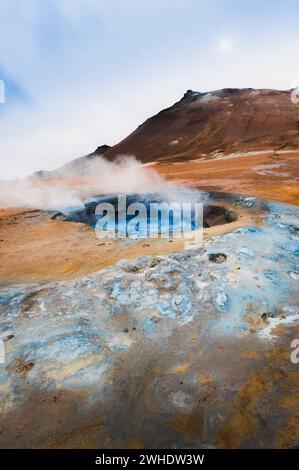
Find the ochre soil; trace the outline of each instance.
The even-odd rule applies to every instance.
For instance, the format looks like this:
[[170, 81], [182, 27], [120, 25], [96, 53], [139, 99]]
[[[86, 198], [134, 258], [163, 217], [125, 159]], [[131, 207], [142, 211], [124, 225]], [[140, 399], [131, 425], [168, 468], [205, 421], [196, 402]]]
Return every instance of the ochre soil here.
[[[153, 166], [160, 174], [170, 180], [179, 181], [206, 191], [216, 191], [257, 196], [261, 198], [278, 201], [291, 204], [299, 205], [299, 152], [283, 152], [275, 151], [258, 155], [234, 157], [225, 159], [203, 160], [196, 162], [189, 161], [185, 162], [163, 163], [158, 163]], [[267, 167], [263, 167], [268, 173], [263, 175], [256, 171], [263, 171], [263, 168], [255, 168], [264, 165], [277, 165], [282, 165], [275, 168]]]
[[[80, 223], [51, 220], [51, 213], [28, 209], [0, 208], [0, 250], [1, 254], [0, 277], [0, 284], [8, 285], [26, 282], [33, 283], [42, 283], [67, 279], [89, 274], [123, 259], [133, 259], [140, 256], [154, 255], [164, 255], [184, 248], [184, 243], [182, 239], [148, 239], [144, 241], [101, 239], [96, 237], [94, 229], [86, 224]], [[204, 230], [205, 238], [249, 224], [254, 225], [259, 223], [259, 217], [243, 211], [239, 211], [237, 221], [224, 225], [215, 226]]]
[[27, 209], [1, 208], [0, 213], [0, 248], [1, 254], [0, 277], [0, 284], [5, 285], [27, 282], [32, 283], [41, 283], [65, 279], [92, 273], [120, 259], [133, 258], [144, 255], [166, 254], [170, 251], [181, 248], [181, 240], [175, 240], [171, 243], [167, 240], [151, 240], [151, 243], [135, 243], [127, 246], [126, 241], [121, 242], [109, 239], [105, 240], [96, 237], [94, 229], [86, 224], [68, 222], [56, 220], [51, 220], [49, 213]]
[[[0, 251], [1, 255], [0, 276], [0, 284], [5, 285], [25, 282], [36, 283], [50, 282], [92, 273], [121, 259], [130, 259], [145, 255], [163, 255], [183, 248], [183, 241], [178, 239], [171, 241], [163, 239], [134, 242], [99, 239], [95, 237], [94, 229], [84, 224], [51, 220], [51, 213], [28, 209], [0, 207]], [[292, 204], [299, 204], [299, 167], [298, 162], [299, 152], [281, 152], [276, 152], [229, 158], [218, 160], [203, 160], [199, 162], [169, 163], [158, 163], [153, 166], [167, 180], [178, 182], [207, 191], [215, 191], [251, 195]], [[205, 238], [234, 229], [241, 225], [259, 223], [259, 217], [255, 218], [245, 213], [240, 213], [237, 222], [204, 230]], [[88, 181], [76, 179], [65, 182], [79, 190], [86, 187]], [[274, 163], [282, 166], [270, 167], [267, 174], [256, 173], [256, 168], [261, 171]], [[43, 184], [55, 184], [55, 180], [45, 180]]]

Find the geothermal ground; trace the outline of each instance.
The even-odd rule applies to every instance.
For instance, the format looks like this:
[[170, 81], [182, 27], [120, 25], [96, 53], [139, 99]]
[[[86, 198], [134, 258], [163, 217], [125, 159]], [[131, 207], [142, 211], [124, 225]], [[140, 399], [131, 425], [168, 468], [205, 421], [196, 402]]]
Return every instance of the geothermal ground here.
[[[298, 369], [290, 360], [290, 342], [296, 337], [298, 316], [298, 209], [291, 205], [261, 202], [258, 198], [212, 194], [207, 201], [230, 209], [237, 217], [236, 221], [206, 228], [203, 248], [185, 251], [179, 241], [159, 240], [99, 242], [90, 226], [82, 223], [52, 220], [53, 214], [33, 211], [3, 211], [8, 219], [2, 236], [8, 235], [12, 225], [16, 236], [25, 238], [25, 253], [13, 239], [15, 249], [14, 262], [2, 264], [3, 287], [1, 291], [1, 334], [6, 346], [6, 365], [1, 367], [1, 447], [266, 447], [294, 447], [298, 441]], [[43, 229], [51, 235], [47, 242], [55, 251], [41, 250]], [[1, 245], [10, 245], [4, 238]]]
[[[0, 392], [1, 398], [0, 447], [79, 448], [293, 448], [299, 446], [299, 366], [291, 361], [291, 341], [299, 337], [299, 302], [298, 291], [299, 269], [298, 148], [265, 148], [264, 133], [255, 151], [240, 144], [241, 151], [212, 151], [201, 157], [147, 162], [143, 167], [144, 172], [155, 171], [183, 196], [191, 189], [204, 201], [204, 241], [201, 247], [186, 250], [182, 239], [113, 240], [96, 238], [92, 222], [93, 213], [90, 204], [98, 193], [93, 188], [86, 192], [88, 178], [70, 176], [63, 178], [63, 186], [84, 193], [85, 204], [79, 211], [70, 206], [61, 211], [38, 208], [32, 203], [22, 208], [6, 196], [0, 211], [1, 286], [0, 295], [0, 338], [5, 342], [6, 362], [0, 365]], [[57, 188], [57, 173], [40, 182], [33, 179], [30, 184], [36, 189]], [[194, 108], [194, 94], [184, 98], [183, 106]], [[203, 105], [219, 106], [219, 100], [209, 98]], [[250, 91], [253, 100], [259, 96]], [[271, 118], [267, 111], [264, 122]], [[2, 194], [10, 190], [6, 184]]]

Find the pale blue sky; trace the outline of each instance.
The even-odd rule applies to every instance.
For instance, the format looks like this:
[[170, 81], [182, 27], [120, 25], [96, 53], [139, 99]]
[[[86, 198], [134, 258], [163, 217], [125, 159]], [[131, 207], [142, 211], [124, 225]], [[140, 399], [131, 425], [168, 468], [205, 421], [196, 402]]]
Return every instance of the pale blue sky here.
[[1, 167], [0, 178], [20, 177], [39, 169], [51, 169], [75, 157], [88, 153], [103, 143], [113, 144], [123, 138], [149, 116], [179, 100], [186, 89], [209, 90], [227, 87], [266, 87], [289, 89], [299, 77], [299, 1], [253, 0], [249, 2], [229, 0], [0, 0], [0, 77], [6, 84], [6, 104], [0, 104], [0, 149]]

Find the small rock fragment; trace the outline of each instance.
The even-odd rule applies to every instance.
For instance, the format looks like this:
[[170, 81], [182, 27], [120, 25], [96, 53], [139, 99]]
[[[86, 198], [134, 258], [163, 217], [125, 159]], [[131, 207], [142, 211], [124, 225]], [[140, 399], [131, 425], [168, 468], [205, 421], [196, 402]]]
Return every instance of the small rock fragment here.
[[227, 259], [227, 255], [224, 253], [210, 253], [209, 256], [209, 260], [212, 262], [219, 264], [225, 262]]

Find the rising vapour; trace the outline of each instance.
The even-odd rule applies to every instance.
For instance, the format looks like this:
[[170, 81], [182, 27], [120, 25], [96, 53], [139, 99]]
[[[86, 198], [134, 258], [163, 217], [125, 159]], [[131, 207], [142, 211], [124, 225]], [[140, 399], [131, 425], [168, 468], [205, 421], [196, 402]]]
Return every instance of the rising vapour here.
[[6, 206], [17, 207], [27, 207], [45, 210], [61, 210], [71, 207], [82, 207], [85, 199], [92, 196], [103, 194], [119, 194], [161, 192], [169, 185], [154, 169], [143, 165], [133, 157], [123, 157], [113, 161], [109, 161], [103, 157], [98, 156], [89, 160], [74, 161], [52, 172], [48, 172], [43, 177], [35, 176], [25, 179], [0, 183], [0, 203]]

